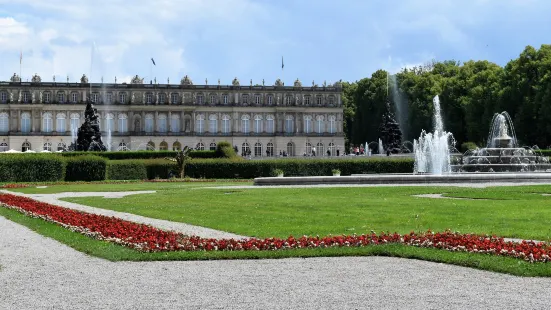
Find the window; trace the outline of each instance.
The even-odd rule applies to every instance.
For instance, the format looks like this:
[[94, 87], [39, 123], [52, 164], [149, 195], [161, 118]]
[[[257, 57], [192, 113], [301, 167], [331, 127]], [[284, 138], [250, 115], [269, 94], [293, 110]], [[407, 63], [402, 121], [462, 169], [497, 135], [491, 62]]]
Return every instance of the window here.
[[178, 102], [179, 97], [177, 93], [172, 93], [171, 96], [171, 103], [173, 104], [177, 104]]
[[124, 141], [122, 142], [120, 142], [118, 146], [118, 151], [129, 151], [129, 149]]
[[213, 143], [210, 143], [209, 148], [210, 151], [214, 151], [216, 150], [216, 146], [217, 146], [215, 142], [211, 142]]
[[121, 133], [126, 133], [128, 130], [128, 117], [125, 113], [121, 113], [118, 117], [118, 132]]
[[226, 105], [228, 104], [228, 96], [229, 95], [225, 94], [223, 96], [223, 104]]
[[262, 156], [262, 144], [260, 142], [256, 142], [254, 146], [254, 155], [255, 157], [259, 157]]
[[107, 113], [105, 117], [106, 122], [105, 123], [105, 132], [114, 131], [115, 124], [114, 121], [114, 115], [111, 113]]
[[79, 114], [76, 113], [72, 113], [70, 116], [70, 122], [71, 132], [75, 134], [75, 136], [77, 132], [80, 124], [80, 118]]
[[210, 101], [209, 103], [214, 105], [215, 103], [216, 105], [216, 97], [213, 95], [210, 96]]
[[329, 133], [334, 134], [336, 131], [336, 117], [333, 115], [329, 117]]
[[112, 93], [106, 93], [105, 96], [105, 103], [110, 104], [112, 103]]
[[334, 103], [334, 98], [335, 97], [331, 96], [329, 98], [329, 105], [333, 105]]
[[53, 128], [53, 121], [52, 114], [50, 113], [44, 113], [43, 116], [43, 125], [42, 132], [46, 132], [47, 133], [52, 132]]
[[336, 155], [335, 150], [335, 145], [332, 141], [330, 144], [329, 142], [328, 149], [330, 152], [329, 156], [330, 154], [330, 156], [334, 156]]
[[267, 145], [267, 150], [266, 152], [267, 156], [274, 156], [274, 146], [272, 142], [269, 142]]
[[162, 141], [159, 145], [159, 150], [164, 151], [168, 150], [168, 143], [164, 141]]
[[217, 121], [218, 123], [217, 117], [215, 114], [211, 114], [209, 117], [209, 133], [217, 133], [218, 129], [217, 128]]
[[7, 92], [0, 92], [0, 102], [5, 103], [7, 102]]
[[99, 94], [97, 93], [93, 93], [92, 96], [91, 101], [94, 103], [98, 103], [99, 99]]
[[[157, 125], [157, 131], [161, 133], [166, 133], [167, 131], [167, 115], [165, 114], [158, 114]], [[166, 150], [168, 149], [168, 145], [167, 144]]]
[[242, 95], [242, 102], [244, 105], [248, 104], [248, 95]]
[[318, 115], [317, 117], [316, 115], [316, 120], [315, 131], [319, 134], [323, 133], [324, 131], [324, 117], [322, 115]]
[[287, 156], [295, 156], [295, 147], [293, 142], [288, 142], [287, 145]]
[[146, 146], [146, 150], [153, 151], [155, 150], [155, 143], [151, 141], [149, 141]]
[[56, 116], [56, 131], [62, 133], [64, 133], [66, 130], [66, 115], [63, 113], [58, 113]]
[[255, 95], [255, 103], [256, 105], [260, 105], [260, 96], [259, 95]]
[[305, 146], [305, 155], [307, 156], [311, 156], [312, 154], [312, 147], [311, 143], [307, 142]]
[[58, 142], [57, 151], [63, 151], [67, 149], [67, 147], [65, 143], [61, 142], [59, 144]]
[[254, 131], [257, 135], [258, 134], [262, 133], [262, 120], [263, 120], [261, 115], [255, 115], [254, 120]]
[[292, 134], [294, 131], [294, 123], [293, 116], [289, 115], [287, 115], [285, 121], [285, 133]]
[[122, 92], [120, 92], [119, 95], [119, 101], [121, 104], [125, 104], [126, 102], [126, 93]]
[[159, 100], [158, 104], [165, 104], [166, 99], [166, 95], [164, 93], [160, 93], [162, 94], [159, 94]]
[[204, 132], [204, 125], [205, 119], [204, 115], [200, 114], [196, 116], [196, 132], [200, 134], [203, 134]]
[[72, 96], [71, 100], [72, 98], [72, 103], [77, 103], [78, 101], [78, 93], [72, 93], [71, 97]]
[[243, 115], [241, 119], [242, 119], [242, 133], [247, 134], [250, 132], [250, 128], [249, 123], [250, 123], [250, 119], [249, 115]]
[[146, 104], [151, 104], [152, 102], [152, 95], [151, 93], [147, 93], [146, 96]]
[[181, 143], [177, 141], [173, 143], [172, 150], [175, 151], [180, 151], [182, 148]]
[[31, 97], [29, 92], [23, 92], [23, 98], [22, 98], [24, 103], [28, 103], [30, 101]]
[[197, 95], [196, 100], [197, 98], [197, 104], [201, 105], [205, 102], [204, 101], [203, 95]]
[[324, 152], [324, 144], [320, 142], [318, 142], [316, 146], [316, 156], [322, 156], [327, 155]]
[[178, 114], [172, 114], [171, 117], [171, 122], [170, 126], [171, 132], [180, 132], [180, 118]]
[[0, 113], [0, 132], [2, 132], [4, 133], [9, 131], [9, 117], [8, 113], [4, 112], [2, 113]]
[[251, 150], [250, 151], [250, 147], [248, 143], [246, 142], [245, 141], [242, 145], [241, 154], [243, 156], [248, 156]]
[[65, 102], [65, 94], [62, 92], [60, 92], [57, 94], [58, 102], [63, 103]]
[[310, 105], [310, 96], [305, 96], [304, 99], [304, 104], [306, 105]]
[[268, 95], [267, 100], [267, 104], [271, 106], [272, 104], [273, 106], [273, 95]]
[[45, 151], [51, 152], [52, 150], [52, 143], [48, 142], [46, 142], [45, 144], [44, 142], [43, 149]]
[[316, 98], [317, 102], [317, 105], [322, 105], [322, 97], [321, 96], [317, 96]]
[[31, 144], [27, 141], [23, 143], [22, 146], [22, 152], [29, 151], [27, 150], [32, 150], [31, 148]]
[[31, 131], [31, 118], [30, 113], [29, 113], [26, 112], [21, 114], [21, 132], [27, 133]]
[[145, 115], [145, 132], [148, 133], [153, 133], [154, 129], [154, 118], [153, 114], [149, 113]]
[[274, 116], [272, 115], [268, 115], [266, 118], [266, 132], [272, 134], [275, 132], [275, 125]]
[[228, 115], [223, 115], [222, 120], [222, 133], [225, 134], [229, 134], [231, 129], [230, 124], [230, 116]]
[[51, 99], [51, 93], [49, 92], [44, 92], [43, 95], [43, 102], [46, 103], [50, 103]]
[[6, 142], [2, 142], [1, 144], [0, 142], [0, 152], [6, 152], [9, 148], [7, 143]]
[[199, 142], [196, 146], [196, 150], [205, 150], [205, 147], [203, 143], [201, 142]]
[[304, 116], [304, 133], [308, 134], [311, 133], [312, 129], [312, 117], [311, 115], [308, 115]]
[[292, 103], [292, 97], [290, 96], [286, 96], [285, 101], [286, 99], [286, 105], [291, 105]]

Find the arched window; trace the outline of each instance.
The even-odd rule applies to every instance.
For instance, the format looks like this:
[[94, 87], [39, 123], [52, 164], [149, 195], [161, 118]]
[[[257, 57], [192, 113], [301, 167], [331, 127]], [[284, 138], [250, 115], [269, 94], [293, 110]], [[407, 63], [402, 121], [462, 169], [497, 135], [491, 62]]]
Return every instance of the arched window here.
[[305, 146], [305, 155], [307, 156], [311, 156], [312, 154], [312, 147], [311, 143], [307, 142]]
[[9, 148], [7, 143], [6, 142], [2, 142], [1, 144], [0, 142], [0, 152], [6, 152]]
[[330, 156], [336, 156], [335, 148], [335, 144], [332, 142], [330, 142], [328, 146], [328, 148], [330, 152]]
[[45, 91], [44, 93], [43, 91], [43, 103], [50, 103], [51, 101], [51, 93], [49, 91]]
[[44, 142], [43, 149], [44, 151], [48, 151], [51, 152], [52, 150], [52, 143], [48, 142], [46, 142], [45, 144]]
[[217, 128], [217, 122], [218, 124], [217, 116], [216, 114], [212, 114], [210, 115], [209, 116], [209, 133], [213, 134], [217, 133], [218, 129]]
[[119, 101], [121, 104], [125, 104], [126, 102], [126, 93], [124, 92], [120, 92], [119, 95]]
[[171, 96], [171, 103], [173, 104], [177, 104], [179, 99], [179, 97], [178, 93], [172, 93]]
[[151, 104], [152, 102], [152, 94], [150, 93], [146, 93], [146, 104]]
[[72, 103], [77, 103], [79, 98], [79, 94], [77, 92], [73, 92], [71, 95], [71, 99]]
[[63, 113], [58, 113], [56, 116], [56, 131], [60, 133], [64, 133], [66, 130], [66, 115]]
[[262, 144], [260, 142], [256, 142], [254, 146], [254, 155], [255, 157], [259, 157], [262, 156]]
[[222, 133], [226, 135], [230, 134], [231, 128], [230, 116], [226, 114], [222, 116]]
[[164, 141], [162, 141], [159, 145], [159, 150], [164, 151], [168, 150], [168, 143]]
[[164, 93], [160, 93], [158, 97], [159, 99], [158, 105], [159, 104], [165, 104], [166, 100], [166, 94]]
[[128, 130], [128, 117], [125, 113], [121, 113], [118, 117], [118, 132], [122, 133], [126, 133]]
[[0, 113], [0, 132], [2, 132], [4, 133], [9, 131], [9, 117], [8, 113], [4, 112], [2, 113]]
[[78, 113], [72, 113], [70, 116], [70, 122], [71, 132], [76, 134], [80, 125], [80, 117]]
[[67, 148], [65, 143], [62, 142], [58, 143], [57, 150], [58, 151], [63, 151], [67, 149], [65, 148]]
[[267, 143], [267, 148], [266, 146], [267, 152], [266, 150], [266, 155], [270, 157], [273, 156], [274, 156], [274, 146], [272, 142], [268, 142], [270, 143]]
[[205, 150], [205, 145], [201, 142], [199, 142], [196, 146], [196, 150]]
[[99, 97], [100, 97], [99, 93], [92, 93], [91, 100], [94, 103], [98, 103], [99, 101]]
[[145, 132], [148, 133], [153, 133], [154, 129], [154, 117], [152, 113], [149, 113], [145, 115]]
[[57, 97], [58, 102], [60, 103], [64, 103], [66, 102], [65, 97], [65, 93], [63, 92], [58, 92]]
[[[161, 133], [166, 133], [167, 131], [167, 115], [163, 113], [162, 114], [158, 114], [157, 125], [157, 131]], [[168, 149], [168, 145], [167, 148], [165, 149]]]
[[292, 97], [288, 95], [288, 96], [285, 97], [286, 101], [286, 105], [291, 105], [292, 103]]
[[270, 134], [274, 134], [275, 130], [275, 120], [274, 115], [267, 115], [266, 120], [266, 132]]
[[317, 117], [316, 115], [316, 122], [315, 129], [316, 133], [321, 134], [324, 132], [325, 128], [324, 122], [324, 118], [322, 115], [318, 115]]
[[285, 119], [285, 133], [290, 134], [292, 134], [294, 131], [294, 120], [292, 115], [287, 115]]
[[109, 131], [113, 132], [114, 130], [115, 125], [114, 120], [114, 115], [111, 113], [107, 113], [105, 117], [105, 132], [109, 132]]
[[196, 133], [201, 134], [203, 134], [205, 129], [204, 126], [205, 120], [205, 116], [202, 114], [200, 114], [196, 116]]
[[263, 119], [261, 115], [255, 115], [254, 118], [254, 131], [257, 135], [258, 134], [262, 133], [262, 121]]
[[244, 115], [241, 117], [242, 121], [242, 133], [244, 134], [248, 134], [250, 131], [250, 116], [248, 115]]
[[323, 152], [325, 151], [324, 146], [324, 144], [320, 142], [319, 141], [316, 145], [316, 156], [322, 156], [327, 155]]
[[146, 150], [150, 151], [154, 151], [155, 149], [155, 143], [153, 141], [149, 141], [146, 146]]
[[43, 114], [43, 126], [42, 131], [47, 133], [52, 132], [53, 128], [53, 123], [52, 114], [48, 112]]
[[308, 134], [312, 132], [312, 117], [311, 115], [308, 115], [304, 116], [304, 133], [306, 133]]
[[27, 141], [25, 141], [22, 145], [22, 152], [24, 152], [28, 150], [31, 150], [31, 144]]
[[171, 132], [180, 132], [180, 116], [177, 114], [171, 114], [171, 122], [170, 126]]
[[329, 118], [329, 133], [334, 134], [336, 131], [336, 117], [333, 115], [332, 114]]
[[204, 102], [204, 96], [201, 94], [197, 95], [196, 98], [197, 104], [202, 105]]
[[295, 147], [293, 142], [288, 142], [287, 145], [287, 156], [295, 156]]
[[27, 133], [31, 131], [31, 118], [30, 113], [26, 112], [21, 114], [21, 132]]
[[23, 94], [22, 99], [23, 103], [29, 103], [31, 101], [31, 97], [30, 92], [26, 91], [24, 91]]
[[209, 150], [211, 151], [215, 151], [216, 150], [216, 146], [217, 146], [215, 142], [211, 142], [209, 146]]
[[272, 104], [273, 106], [273, 95], [268, 95], [267, 98], [267, 105], [271, 106]]
[[180, 151], [182, 148], [181, 143], [177, 141], [175, 142], [174, 142], [172, 147], [173, 151]]
[[120, 142], [118, 146], [118, 151], [128, 151], [129, 149], [126, 144], [125, 142]]
[[245, 141], [242, 145], [241, 154], [243, 156], [247, 156], [249, 155], [251, 151], [250, 149], [250, 145], [246, 142]]
[[229, 95], [225, 94], [223, 96], [223, 104], [226, 105], [229, 103], [228, 96]]

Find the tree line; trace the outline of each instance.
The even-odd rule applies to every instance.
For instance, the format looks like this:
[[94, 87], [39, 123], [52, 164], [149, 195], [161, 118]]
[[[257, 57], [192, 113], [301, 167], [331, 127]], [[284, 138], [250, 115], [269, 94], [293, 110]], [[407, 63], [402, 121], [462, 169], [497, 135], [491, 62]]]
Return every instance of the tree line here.
[[537, 145], [541, 148], [547, 148], [551, 143], [551, 45], [543, 45], [538, 49], [528, 45], [517, 58], [510, 61], [503, 67], [485, 60], [461, 62], [455, 61], [435, 61], [422, 66], [404, 69], [395, 75], [387, 76], [387, 72], [383, 70], [375, 71], [371, 76], [352, 83], [343, 81], [343, 97], [345, 120], [345, 133], [348, 144], [356, 145], [379, 140], [379, 129], [387, 99], [390, 101], [403, 134], [402, 141], [417, 139], [422, 131], [433, 132], [433, 97], [439, 95], [445, 130], [453, 134], [457, 147], [466, 142], [472, 142], [480, 146], [485, 146], [491, 120], [494, 113], [507, 111], [512, 118], [520, 145]]

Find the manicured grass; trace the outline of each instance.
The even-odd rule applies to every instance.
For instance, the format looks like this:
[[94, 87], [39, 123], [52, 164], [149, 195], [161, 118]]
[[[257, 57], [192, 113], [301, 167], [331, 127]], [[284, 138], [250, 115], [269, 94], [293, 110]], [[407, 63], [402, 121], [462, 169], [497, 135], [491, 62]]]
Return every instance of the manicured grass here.
[[[65, 200], [96, 207], [131, 213], [148, 217], [188, 223], [253, 237], [282, 237], [308, 235], [334, 235], [388, 231], [402, 233], [426, 231], [443, 231], [447, 229], [464, 233], [493, 234], [504, 237], [544, 240], [551, 240], [551, 198], [540, 193], [551, 193], [551, 186], [497, 187], [480, 189], [453, 187], [348, 187], [326, 188], [293, 188], [215, 189], [185, 186], [160, 188], [156, 194], [134, 195], [119, 199], [107, 199], [99, 197], [69, 198]], [[482, 199], [459, 200], [412, 197], [413, 194], [442, 193], [448, 196], [476, 198]]]
[[551, 276], [551, 263], [529, 263], [518, 259], [481, 254], [477, 254], [411, 247], [402, 245], [383, 245], [354, 248], [305, 249], [295, 250], [267, 251], [206, 252], [178, 252], [156, 253], [143, 253], [104, 241], [95, 240], [40, 219], [28, 217], [16, 211], [0, 207], [0, 215], [8, 219], [25, 226], [36, 232], [61, 242], [75, 249], [88, 254], [113, 261], [121, 261], [125, 260], [136, 261], [167, 260], [200, 260], [223, 259], [251, 259], [301, 257], [308, 257], [365, 256], [385, 256], [411, 258], [444, 263], [521, 276]]

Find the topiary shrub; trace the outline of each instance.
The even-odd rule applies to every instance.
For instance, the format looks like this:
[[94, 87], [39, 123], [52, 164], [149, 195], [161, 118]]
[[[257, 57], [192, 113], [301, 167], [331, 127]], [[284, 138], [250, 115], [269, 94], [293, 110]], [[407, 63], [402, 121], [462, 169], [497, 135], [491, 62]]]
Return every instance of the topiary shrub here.
[[233, 158], [237, 156], [236, 152], [234, 148], [229, 142], [225, 141], [220, 141], [217, 145], [215, 153], [217, 158]]
[[0, 154], [0, 182], [44, 182], [59, 181], [63, 180], [65, 171], [65, 161], [60, 157], [53, 154]]
[[107, 178], [111, 180], [142, 180], [147, 179], [147, 170], [144, 161], [136, 160], [118, 160], [114, 161], [109, 161], [107, 167]]
[[105, 180], [106, 178], [107, 159], [98, 156], [92, 155], [69, 157], [65, 159], [67, 163], [66, 168], [65, 181], [98, 181]]

